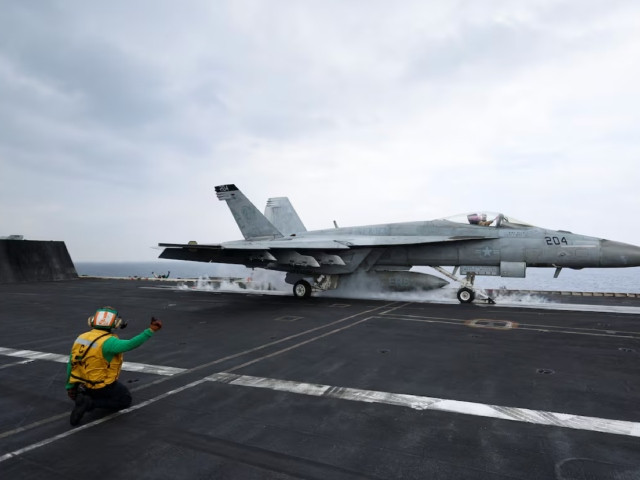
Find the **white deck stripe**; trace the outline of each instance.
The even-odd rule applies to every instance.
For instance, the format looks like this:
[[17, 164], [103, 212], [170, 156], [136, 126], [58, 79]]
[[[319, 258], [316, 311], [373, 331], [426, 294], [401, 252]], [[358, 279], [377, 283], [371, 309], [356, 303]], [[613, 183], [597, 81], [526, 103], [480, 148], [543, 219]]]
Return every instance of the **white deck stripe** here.
[[640, 423], [580, 416], [497, 406], [411, 395], [336, 387], [318, 384], [311, 384], [258, 377], [238, 375], [222, 372], [193, 382], [138, 404], [96, 420], [92, 422], [0, 456], [0, 463], [105, 422], [111, 419], [145, 407], [169, 396], [179, 393], [208, 381], [275, 390], [308, 395], [319, 396], [371, 403], [382, 403], [413, 408], [419, 410], [428, 409], [534, 423], [631, 436], [640, 437]]
[[[20, 350], [3, 347], [0, 347], [0, 355], [27, 359], [32, 360], [41, 360], [57, 362], [66, 364], [69, 359], [69, 355], [64, 355], [26, 350]], [[129, 362], [123, 362], [122, 370], [128, 371], [146, 373], [167, 376], [171, 376], [185, 371], [185, 369], [172, 367], [152, 365]]]
[[491, 307], [495, 307], [497, 305], [501, 307], [516, 308], [541, 309], [550, 310], [573, 311], [582, 311], [608, 313], [631, 314], [635, 315], [640, 314], [640, 307], [615, 305], [581, 304], [544, 303], [537, 304], [535, 303], [521, 303], [517, 302], [507, 303], [509, 301], [501, 298], [496, 305], [491, 305]]
[[299, 394], [334, 398], [371, 403], [379, 403], [407, 407], [418, 410], [432, 410], [486, 417], [544, 425], [554, 426], [622, 435], [640, 437], [640, 423], [634, 422], [543, 411], [512, 407], [508, 407], [430, 397], [337, 387], [326, 385], [295, 382], [268, 378], [237, 375], [223, 372], [207, 377], [206, 380], [243, 386], [268, 389]]
[[93, 427], [130, 412], [138, 410], [167, 397], [176, 394], [205, 382], [201, 379], [186, 385], [165, 393], [136, 405], [130, 407], [113, 413], [87, 424], [80, 426], [46, 439], [0, 456], [0, 463], [11, 459], [23, 454], [67, 437], [76, 433]]
[[25, 360], [24, 360], [0, 366], [0, 371], [1, 369], [10, 368], [18, 365], [22, 365], [34, 362], [35, 361], [31, 359], [27, 359]]

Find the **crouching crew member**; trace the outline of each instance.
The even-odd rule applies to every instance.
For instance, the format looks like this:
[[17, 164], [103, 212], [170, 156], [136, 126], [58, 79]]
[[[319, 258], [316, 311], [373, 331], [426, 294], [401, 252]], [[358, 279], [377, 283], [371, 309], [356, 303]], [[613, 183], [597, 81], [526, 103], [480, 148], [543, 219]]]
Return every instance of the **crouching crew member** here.
[[67, 368], [67, 382], [66, 387], [69, 397], [76, 402], [69, 419], [72, 426], [78, 425], [85, 412], [98, 408], [117, 410], [128, 408], [133, 400], [127, 387], [118, 380], [123, 362], [123, 352], [132, 350], [140, 346], [162, 328], [162, 321], [152, 318], [149, 328], [129, 340], [121, 340], [112, 331], [117, 328], [125, 328], [126, 324], [115, 309], [107, 306], [99, 309], [87, 320], [91, 330], [80, 335], [73, 344]]

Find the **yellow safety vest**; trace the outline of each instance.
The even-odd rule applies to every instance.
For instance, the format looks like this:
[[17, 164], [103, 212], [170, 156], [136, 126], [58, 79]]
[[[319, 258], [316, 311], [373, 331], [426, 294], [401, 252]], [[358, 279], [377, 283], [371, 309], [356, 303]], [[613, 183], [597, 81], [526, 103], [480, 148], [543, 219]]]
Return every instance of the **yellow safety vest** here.
[[92, 389], [102, 388], [114, 382], [118, 379], [121, 369], [123, 361], [123, 354], [121, 353], [115, 355], [110, 363], [107, 362], [102, 353], [102, 347], [105, 341], [115, 335], [98, 329], [94, 329], [80, 335], [74, 342], [71, 352], [71, 358], [72, 368], [69, 383], [83, 383], [87, 388]]

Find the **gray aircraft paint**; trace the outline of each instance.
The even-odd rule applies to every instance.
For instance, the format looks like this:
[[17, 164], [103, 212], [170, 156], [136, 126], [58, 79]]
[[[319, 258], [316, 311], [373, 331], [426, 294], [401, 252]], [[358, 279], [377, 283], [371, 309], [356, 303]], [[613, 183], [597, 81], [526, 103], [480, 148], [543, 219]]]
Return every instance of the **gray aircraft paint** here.
[[268, 199], [264, 215], [279, 231], [285, 235], [298, 234], [307, 230], [287, 197], [275, 197]]
[[[460, 267], [462, 273], [468, 275], [465, 287], [473, 289], [473, 275], [499, 275], [507, 277], [525, 277], [527, 267], [569, 268], [616, 268], [640, 266], [640, 247], [604, 239], [532, 226], [500, 214], [494, 214], [488, 225], [479, 224], [478, 218], [489, 218], [481, 212], [454, 218], [307, 231], [288, 199], [281, 197], [270, 199], [264, 216], [233, 184], [215, 187], [218, 198], [226, 201], [245, 239], [217, 244], [158, 244], [165, 247], [159, 258], [246, 265], [250, 268], [260, 268], [288, 272], [286, 282], [303, 286], [293, 292], [298, 296], [308, 296], [312, 289], [323, 290], [336, 287], [338, 278], [355, 273], [395, 272], [417, 266], [437, 267], [446, 266]], [[424, 281], [422, 285], [442, 286], [442, 281]], [[385, 280], [389, 285], [389, 276], [394, 273], [387, 273]]]

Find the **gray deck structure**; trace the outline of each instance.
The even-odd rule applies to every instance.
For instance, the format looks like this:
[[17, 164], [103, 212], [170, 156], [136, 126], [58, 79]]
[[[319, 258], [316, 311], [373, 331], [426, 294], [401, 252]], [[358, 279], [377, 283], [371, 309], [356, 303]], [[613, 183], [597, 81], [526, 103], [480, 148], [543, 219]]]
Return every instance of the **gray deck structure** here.
[[[94, 279], [77, 279], [64, 282], [0, 284], [0, 477], [30, 479], [104, 478], [115, 479], [291, 479], [300, 478], [323, 479], [531, 479], [640, 478], [640, 298], [556, 296], [552, 301], [573, 306], [547, 309], [478, 305], [443, 304], [316, 297], [305, 301], [282, 295], [206, 292], [175, 288], [171, 282]], [[102, 411], [88, 413], [78, 428], [68, 425], [72, 405], [64, 392], [65, 360], [75, 336], [86, 330], [86, 317], [103, 304], [113, 305], [129, 320], [129, 327], [118, 334], [127, 339], [146, 327], [152, 314], [162, 319], [165, 327], [142, 347], [125, 355], [126, 366], [121, 378], [134, 393], [133, 407], [115, 414]]]
[[77, 272], [64, 242], [56, 241], [24, 240], [19, 234], [6, 238], [0, 238], [0, 283], [57, 281], [77, 278]]

